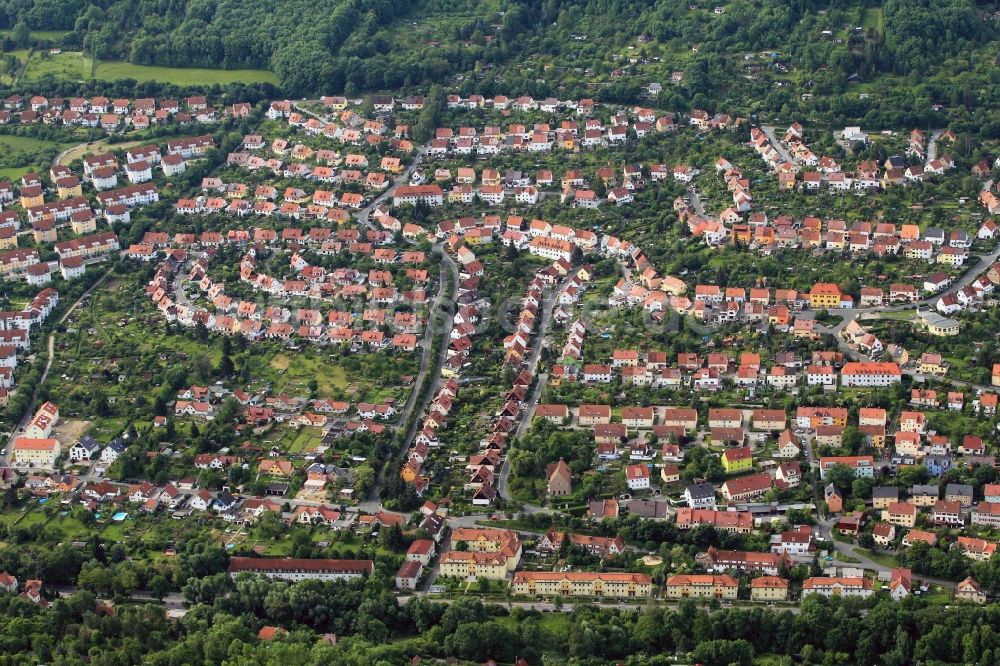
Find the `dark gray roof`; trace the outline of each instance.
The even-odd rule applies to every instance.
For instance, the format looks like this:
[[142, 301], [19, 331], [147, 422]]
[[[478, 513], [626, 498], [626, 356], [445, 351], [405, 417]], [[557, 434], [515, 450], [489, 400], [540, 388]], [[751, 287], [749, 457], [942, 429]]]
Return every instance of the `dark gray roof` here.
[[706, 499], [715, 495], [715, 490], [713, 485], [706, 482], [688, 485], [686, 489], [687, 494], [693, 499]]
[[667, 515], [667, 502], [663, 501], [645, 500], [632, 500], [628, 506], [630, 513], [643, 518], [665, 518]]
[[81, 446], [90, 451], [94, 451], [100, 448], [100, 444], [95, 438], [90, 435], [83, 435], [80, 439], [76, 444], [77, 446]]
[[428, 514], [420, 524], [419, 528], [427, 531], [433, 534], [440, 532], [443, 528], [445, 524], [443, 518], [436, 514]]

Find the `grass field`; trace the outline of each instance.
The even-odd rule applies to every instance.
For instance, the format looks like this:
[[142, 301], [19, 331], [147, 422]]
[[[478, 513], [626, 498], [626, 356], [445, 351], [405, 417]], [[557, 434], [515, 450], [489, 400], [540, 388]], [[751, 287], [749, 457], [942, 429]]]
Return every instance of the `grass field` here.
[[291, 444], [288, 448], [288, 453], [299, 454], [305, 454], [313, 452], [322, 440], [322, 430], [319, 428], [304, 427], [296, 432]]
[[141, 81], [154, 81], [184, 86], [206, 85], [219, 84], [223, 85], [236, 82], [252, 83], [257, 82], [278, 83], [277, 77], [271, 72], [264, 70], [241, 69], [237, 70], [224, 70], [189, 68], [178, 68], [136, 65], [124, 62], [103, 62], [98, 65], [95, 78], [108, 81], [127, 79], [133, 79]]
[[0, 168], [0, 179], [3, 179], [12, 181], [20, 178], [26, 173], [33, 170], [32, 167], [11, 167], [9, 168]]
[[43, 149], [57, 147], [64, 145], [54, 141], [32, 137], [13, 135], [0, 135], [0, 149], [6, 153], [21, 152], [35, 152]]
[[868, 558], [882, 565], [890, 567], [894, 567], [898, 564], [894, 555], [883, 552], [877, 552], [858, 547], [853, 549], [855, 553]]
[[866, 29], [874, 29], [880, 33], [884, 32], [884, 16], [882, 8], [865, 8], [862, 12], [862, 27]]
[[335, 365], [329, 365], [312, 354], [304, 353], [297, 354], [294, 359], [283, 352], [279, 352], [270, 359], [265, 379], [271, 379], [275, 385], [276, 393], [286, 389], [290, 391], [304, 387], [313, 377], [317, 380], [319, 392], [323, 395], [330, 395], [336, 389], [343, 389], [347, 387], [348, 383], [346, 372], [343, 368]]
[[[70, 31], [56, 30], [40, 30], [38, 31], [31, 31], [30, 35], [32, 39], [45, 40], [50, 40], [54, 41], [63, 39]], [[5, 36], [10, 36], [14, 30], [11, 29], [0, 29], [0, 35]]]
[[0, 179], [14, 180], [21, 177], [25, 173], [36, 169], [31, 166], [1, 166], [5, 165], [22, 165], [26, 162], [38, 163], [44, 155], [49, 160], [54, 152], [67, 145], [58, 142], [31, 137], [12, 135], [0, 135]]
[[99, 154], [113, 150], [123, 150], [146, 142], [140, 141], [120, 142], [112, 145], [104, 141], [96, 141], [88, 144], [81, 144], [61, 155], [58, 161], [59, 164], [68, 165], [74, 160], [81, 159], [86, 156]]
[[[21, 76], [22, 82], [33, 82], [50, 75], [60, 80], [71, 81], [81, 81], [93, 78], [106, 81], [129, 79], [140, 81], [154, 81], [184, 86], [227, 84], [235, 82], [267, 82], [277, 84], [277, 77], [269, 71], [245, 69], [237, 70], [225, 70], [147, 66], [116, 61], [99, 63], [96, 72], [92, 72], [91, 59], [80, 52], [70, 51], [54, 54], [36, 51], [32, 53]], [[17, 52], [20, 60], [24, 60], [28, 55], [23, 52]]]
[[33, 52], [28, 60], [20, 77], [22, 84], [37, 81], [46, 76], [52, 76], [59, 80], [72, 81], [81, 81], [86, 79], [89, 72], [84, 69], [84, 60], [81, 52], [65, 52], [53, 55], [46, 52]]

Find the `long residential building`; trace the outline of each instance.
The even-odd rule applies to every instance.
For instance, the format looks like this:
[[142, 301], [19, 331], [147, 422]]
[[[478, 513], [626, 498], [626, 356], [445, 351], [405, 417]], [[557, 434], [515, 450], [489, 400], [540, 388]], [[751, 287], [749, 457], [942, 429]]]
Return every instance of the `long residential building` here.
[[81, 257], [85, 259], [91, 258], [119, 250], [118, 236], [113, 232], [107, 231], [55, 244], [54, 248], [61, 261], [70, 257]]
[[886, 387], [901, 381], [902, 373], [898, 364], [891, 362], [851, 362], [845, 364], [841, 371], [841, 384], [845, 387]]
[[273, 558], [232, 557], [230, 560], [228, 572], [234, 577], [241, 573], [251, 573], [263, 575], [273, 579], [293, 581], [308, 580], [335, 580], [356, 578], [372, 574], [374, 565], [372, 560]]
[[776, 576], [782, 563], [791, 565], [791, 558], [786, 554], [763, 552], [718, 550], [712, 546], [703, 556], [699, 556], [703, 561], [706, 568], [718, 572], [729, 570], [733, 570], [762, 573]]
[[514, 594], [520, 596], [539, 596], [634, 598], [652, 596], [652, 580], [649, 575], [640, 573], [600, 573], [578, 572], [533, 572], [523, 571], [515, 574], [512, 583]]
[[147, 205], [159, 201], [159, 195], [156, 187], [151, 183], [144, 183], [116, 189], [104, 192], [100, 192], [96, 195], [101, 207], [106, 209], [115, 205], [123, 205], [129, 208], [133, 208], [140, 205]]
[[753, 528], [753, 518], [750, 512], [744, 511], [722, 511], [711, 509], [694, 509], [686, 507], [677, 508], [676, 519], [678, 529], [688, 529], [704, 525], [709, 525], [714, 527], [718, 530], [734, 533], [750, 533]]
[[428, 185], [415, 185], [413, 186], [401, 185], [396, 188], [393, 194], [393, 206], [399, 206], [405, 204], [415, 205], [418, 203], [424, 203], [430, 206], [438, 206], [443, 205], [443, 192], [439, 186], [435, 184]]
[[507, 565], [509, 558], [498, 553], [459, 551], [449, 551], [441, 555], [439, 565], [440, 575], [461, 578], [484, 578], [492, 580], [504, 579], [508, 572]]
[[807, 579], [803, 582], [802, 595], [815, 594], [826, 596], [854, 596], [866, 598], [874, 593], [872, 582], [865, 578], [839, 577], [813, 577]]

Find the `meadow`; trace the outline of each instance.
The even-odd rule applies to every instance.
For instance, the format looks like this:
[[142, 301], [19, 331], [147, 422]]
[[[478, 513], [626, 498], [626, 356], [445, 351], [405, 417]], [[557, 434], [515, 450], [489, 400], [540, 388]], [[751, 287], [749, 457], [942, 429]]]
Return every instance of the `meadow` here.
[[68, 51], [54, 54], [42, 51], [35, 51], [29, 54], [17, 51], [18, 60], [27, 62], [20, 77], [21, 81], [27, 83], [38, 81], [47, 76], [66, 81], [81, 81], [93, 79], [108, 81], [131, 79], [139, 81], [153, 81], [181, 86], [225, 85], [236, 82], [267, 82], [277, 84], [277, 77], [269, 71], [248, 69], [232, 70], [146, 66], [117, 61], [99, 62], [95, 72], [91, 58], [80, 52]]

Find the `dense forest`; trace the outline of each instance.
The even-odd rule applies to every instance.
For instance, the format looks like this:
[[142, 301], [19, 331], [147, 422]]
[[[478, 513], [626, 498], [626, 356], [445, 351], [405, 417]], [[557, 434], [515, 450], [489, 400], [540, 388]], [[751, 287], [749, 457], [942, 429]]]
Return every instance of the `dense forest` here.
[[[0, 28], [10, 28], [8, 46], [24, 46], [33, 30], [68, 30], [63, 45], [83, 49], [103, 60], [183, 67], [259, 68], [274, 70], [288, 95], [425, 87], [432, 82], [458, 82], [476, 92], [530, 92], [542, 96], [559, 92], [595, 95], [586, 78], [569, 76], [578, 70], [603, 77], [615, 66], [615, 54], [642, 44], [635, 54], [684, 69], [685, 83], [665, 101], [704, 107], [747, 101], [761, 92], [745, 74], [742, 54], [770, 52], [809, 79], [789, 82], [806, 87], [817, 97], [837, 97], [849, 82], [906, 81], [909, 98], [894, 107], [904, 110], [930, 102], [995, 107], [997, 92], [994, 42], [998, 32], [988, 6], [968, 0], [887, 0], [880, 4], [850, 0], [836, 4], [814, 0], [732, 0], [721, 15], [713, 15], [709, 2], [610, 0], [504, 0], [498, 4], [475, 0], [264, 0], [250, 3], [233, 0], [0, 0]], [[596, 96], [630, 101], [638, 95], [641, 82], [627, 79], [604, 86]], [[792, 86], [780, 89], [763, 88], [774, 111], [796, 100]], [[434, 40], [416, 38], [409, 29], [422, 20], [437, 25]], [[859, 26], [859, 15], [872, 19]]]

